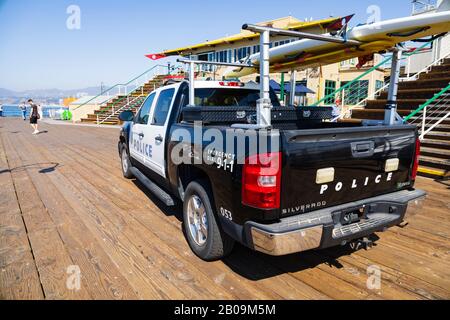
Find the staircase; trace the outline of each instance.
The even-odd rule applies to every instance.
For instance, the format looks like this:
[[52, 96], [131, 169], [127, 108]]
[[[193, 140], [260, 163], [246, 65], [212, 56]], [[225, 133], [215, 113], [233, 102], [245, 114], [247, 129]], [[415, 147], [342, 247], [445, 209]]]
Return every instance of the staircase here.
[[[402, 117], [406, 117], [410, 115], [420, 107], [432, 101], [425, 109], [408, 118], [408, 123], [417, 124], [422, 132], [422, 148], [419, 173], [424, 176], [441, 179], [450, 177], [450, 95], [448, 92], [442, 93], [442, 89], [448, 87], [450, 82], [450, 59], [444, 59], [441, 65], [432, 67], [428, 73], [424, 73], [419, 76], [417, 80], [400, 82], [398, 93], [398, 112]], [[365, 108], [352, 110], [352, 117], [351, 121], [357, 121], [365, 119], [378, 120], [384, 119], [384, 108], [387, 103], [387, 92], [385, 91], [379, 95], [377, 99], [367, 101]], [[431, 100], [440, 92], [439, 98], [435, 101]], [[429, 132], [426, 132], [428, 128], [433, 130]], [[427, 135], [423, 134], [424, 130]]]
[[164, 80], [168, 75], [157, 75], [142, 86], [133, 91], [127, 95], [118, 95], [118, 96], [102, 106], [92, 114], [90, 114], [85, 118], [81, 119], [81, 123], [86, 123], [110, 125], [119, 125], [121, 121], [117, 118], [121, 112], [129, 110], [136, 112], [150, 93], [163, 85]]

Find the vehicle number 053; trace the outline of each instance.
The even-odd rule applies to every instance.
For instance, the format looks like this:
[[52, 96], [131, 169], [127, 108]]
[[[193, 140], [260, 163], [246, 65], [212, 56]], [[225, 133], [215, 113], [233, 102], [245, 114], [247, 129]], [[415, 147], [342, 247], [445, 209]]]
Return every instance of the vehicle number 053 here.
[[221, 215], [225, 218], [231, 221], [233, 220], [232, 215], [232, 214], [229, 210], [225, 209], [222, 207], [221, 206], [220, 211]]

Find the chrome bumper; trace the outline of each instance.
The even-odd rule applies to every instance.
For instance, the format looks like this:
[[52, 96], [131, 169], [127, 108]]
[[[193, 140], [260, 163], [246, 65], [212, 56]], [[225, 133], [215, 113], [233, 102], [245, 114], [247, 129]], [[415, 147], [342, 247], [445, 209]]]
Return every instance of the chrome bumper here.
[[[418, 200], [426, 195], [422, 190], [403, 191], [363, 200], [310, 213], [282, 219], [277, 223], [266, 225], [248, 221], [245, 226], [250, 240], [250, 245], [254, 250], [275, 256], [281, 256], [315, 249], [333, 247], [349, 241], [367, 236], [376, 232], [383, 231], [387, 228], [400, 224], [404, 219], [408, 205], [412, 201], [413, 208]], [[340, 220], [341, 213], [350, 208], [356, 208], [362, 206], [366, 208], [367, 219], [348, 225], [341, 225]]]
[[323, 226], [314, 227], [280, 234], [271, 233], [252, 227], [251, 232], [255, 251], [256, 250], [274, 256], [280, 256], [305, 251], [318, 248], [320, 245], [323, 233]]

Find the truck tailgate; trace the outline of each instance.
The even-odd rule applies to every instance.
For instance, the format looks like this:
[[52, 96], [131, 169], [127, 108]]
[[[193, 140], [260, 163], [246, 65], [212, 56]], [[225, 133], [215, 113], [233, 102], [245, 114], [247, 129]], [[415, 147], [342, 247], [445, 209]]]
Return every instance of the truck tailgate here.
[[417, 136], [416, 127], [403, 125], [391, 127], [368, 127], [283, 131], [281, 135], [282, 139], [282, 149], [285, 153], [284, 158], [282, 176], [281, 207], [283, 216], [305, 213], [324, 208], [364, 199], [412, 187], [411, 174], [414, 161]]

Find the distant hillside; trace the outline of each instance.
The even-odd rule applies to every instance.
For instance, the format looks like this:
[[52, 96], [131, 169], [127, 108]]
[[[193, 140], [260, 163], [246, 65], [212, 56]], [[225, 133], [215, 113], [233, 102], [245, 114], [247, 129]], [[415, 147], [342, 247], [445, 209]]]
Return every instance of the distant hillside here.
[[[101, 87], [88, 87], [86, 88], [70, 90], [51, 89], [35, 90], [30, 90], [19, 92], [17, 92], [3, 88], [0, 88], [0, 98], [49, 98], [47, 97], [56, 98], [62, 98], [70, 96], [76, 96], [80, 94], [97, 95], [101, 93]], [[114, 90], [109, 94], [116, 94], [118, 91]], [[106, 85], [103, 89], [107, 89]]]

